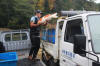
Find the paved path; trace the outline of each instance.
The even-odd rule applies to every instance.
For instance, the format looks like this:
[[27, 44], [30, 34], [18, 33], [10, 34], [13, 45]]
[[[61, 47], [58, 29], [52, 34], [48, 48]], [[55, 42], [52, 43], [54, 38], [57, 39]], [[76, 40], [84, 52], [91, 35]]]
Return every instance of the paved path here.
[[[29, 50], [23, 50], [21, 51], [17, 51], [18, 55], [18, 61], [17, 66], [46, 66], [41, 60], [36, 62], [34, 62], [28, 59], [27, 58], [29, 54]], [[40, 59], [41, 59], [41, 53], [42, 55], [41, 51], [42, 52], [41, 48], [38, 53], [38, 54], [37, 58]]]
[[45, 66], [45, 65], [41, 60], [36, 62], [34, 62], [30, 60], [29, 60], [26, 58], [19, 60], [17, 64], [17, 66]]

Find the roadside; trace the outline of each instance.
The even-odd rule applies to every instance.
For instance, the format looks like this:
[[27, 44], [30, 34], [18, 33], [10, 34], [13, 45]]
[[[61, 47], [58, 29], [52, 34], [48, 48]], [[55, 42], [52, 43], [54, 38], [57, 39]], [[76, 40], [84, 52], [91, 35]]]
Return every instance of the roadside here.
[[34, 62], [28, 59], [27, 59], [29, 51], [30, 50], [19, 52], [18, 53], [18, 61], [17, 66], [47, 66], [42, 62], [41, 58], [42, 60], [42, 49], [40, 47], [37, 58], [41, 60], [40, 61]]

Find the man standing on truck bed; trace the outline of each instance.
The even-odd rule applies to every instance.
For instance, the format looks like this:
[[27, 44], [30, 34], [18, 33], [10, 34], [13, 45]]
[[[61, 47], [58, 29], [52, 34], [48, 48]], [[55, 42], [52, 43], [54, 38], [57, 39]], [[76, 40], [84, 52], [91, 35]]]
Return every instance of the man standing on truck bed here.
[[36, 61], [36, 58], [38, 51], [40, 47], [40, 25], [45, 25], [46, 23], [45, 21], [44, 24], [40, 23], [38, 23], [38, 21], [42, 15], [42, 14], [41, 10], [37, 10], [35, 13], [35, 16], [31, 17], [30, 24], [30, 37], [32, 45], [30, 51], [28, 59], [29, 57], [29, 59], [34, 61], [35, 59]]

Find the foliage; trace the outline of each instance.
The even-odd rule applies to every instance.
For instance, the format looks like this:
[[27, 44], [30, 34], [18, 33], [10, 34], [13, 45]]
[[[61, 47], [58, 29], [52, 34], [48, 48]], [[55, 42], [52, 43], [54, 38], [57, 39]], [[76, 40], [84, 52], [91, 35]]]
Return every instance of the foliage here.
[[[45, 15], [46, 14], [51, 13], [58, 12], [62, 10], [80, 10], [99, 11], [100, 9], [100, 4], [98, 4], [94, 3], [94, 0], [0, 0], [0, 27], [6, 27], [16, 29], [29, 28], [29, 22], [32, 15], [33, 17], [35, 10], [39, 9], [43, 11]], [[53, 23], [52, 21], [51, 23]]]

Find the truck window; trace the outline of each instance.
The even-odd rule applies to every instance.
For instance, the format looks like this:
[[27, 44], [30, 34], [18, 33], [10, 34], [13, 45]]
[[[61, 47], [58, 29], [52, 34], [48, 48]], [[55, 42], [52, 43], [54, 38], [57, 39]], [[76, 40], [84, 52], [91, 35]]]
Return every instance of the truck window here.
[[78, 34], [78, 35], [80, 34], [84, 34], [83, 25], [82, 23], [82, 19], [75, 19], [77, 20], [72, 20], [67, 22], [66, 27], [64, 39], [64, 41], [68, 42], [73, 43], [73, 36]]
[[13, 33], [12, 36], [12, 41], [16, 41], [21, 40], [20, 33]]
[[100, 14], [96, 15], [97, 14], [93, 15], [89, 15], [88, 18], [88, 22], [91, 34], [92, 43], [93, 49], [95, 53], [100, 53]]
[[6, 42], [11, 41], [11, 34], [6, 34], [5, 36], [5, 40]]
[[22, 36], [22, 40], [27, 40], [27, 38], [28, 38], [26, 33], [21, 33]]

